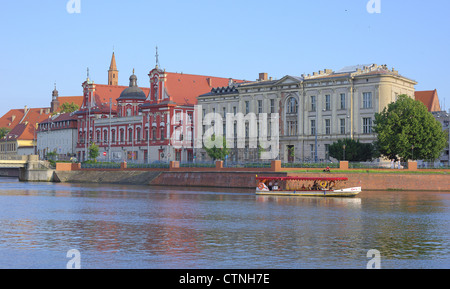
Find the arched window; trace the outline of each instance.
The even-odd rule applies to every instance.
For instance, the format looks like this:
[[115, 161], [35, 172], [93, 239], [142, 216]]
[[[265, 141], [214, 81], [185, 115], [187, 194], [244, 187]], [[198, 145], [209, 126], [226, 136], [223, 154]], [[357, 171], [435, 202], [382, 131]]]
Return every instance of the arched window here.
[[136, 140], [139, 141], [141, 140], [141, 128], [137, 128], [136, 131]]
[[129, 142], [133, 142], [133, 130], [134, 129], [130, 128], [128, 134], [129, 138]]
[[165, 135], [164, 137], [165, 132], [165, 128], [163, 127], [161, 127], [160, 130], [160, 139], [163, 140], [165, 139]]
[[125, 140], [124, 129], [120, 129], [120, 142], [124, 142]]
[[298, 103], [295, 97], [290, 97], [287, 101], [287, 113], [297, 113], [298, 111]]

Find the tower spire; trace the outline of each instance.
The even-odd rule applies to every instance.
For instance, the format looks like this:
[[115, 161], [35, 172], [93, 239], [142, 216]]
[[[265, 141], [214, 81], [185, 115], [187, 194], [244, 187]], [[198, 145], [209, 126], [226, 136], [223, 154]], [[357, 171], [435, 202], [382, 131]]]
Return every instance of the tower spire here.
[[[115, 52], [113, 51], [111, 62], [108, 72], [108, 85], [113, 85], [117, 86], [118, 84], [118, 72], [116, 64], [115, 56]], [[114, 48], [113, 49], [114, 51]]]
[[158, 50], [158, 46], [156, 46], [156, 57], [155, 55], [156, 59], [156, 68], [160, 67], [159, 66], [159, 57]]

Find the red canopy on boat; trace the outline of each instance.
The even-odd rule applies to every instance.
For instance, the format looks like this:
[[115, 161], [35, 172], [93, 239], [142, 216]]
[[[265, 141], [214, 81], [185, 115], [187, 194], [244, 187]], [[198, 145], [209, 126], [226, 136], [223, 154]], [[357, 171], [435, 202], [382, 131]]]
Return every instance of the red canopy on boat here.
[[269, 181], [272, 180], [285, 181], [290, 180], [309, 181], [346, 181], [349, 179], [345, 177], [340, 178], [336, 178], [318, 177], [256, 177], [256, 180], [265, 180]]

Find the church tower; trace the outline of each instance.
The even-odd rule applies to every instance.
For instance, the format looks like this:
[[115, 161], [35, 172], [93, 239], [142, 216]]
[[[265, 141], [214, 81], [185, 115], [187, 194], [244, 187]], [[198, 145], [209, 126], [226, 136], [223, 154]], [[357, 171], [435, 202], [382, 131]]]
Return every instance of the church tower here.
[[116, 65], [115, 55], [113, 51], [110, 67], [108, 71], [108, 85], [112, 85], [117, 86], [118, 84], [118, 71]]
[[51, 113], [55, 113], [59, 108], [60, 104], [58, 98], [58, 92], [56, 88], [56, 82], [55, 85], [54, 89], [52, 93], [51, 111]]

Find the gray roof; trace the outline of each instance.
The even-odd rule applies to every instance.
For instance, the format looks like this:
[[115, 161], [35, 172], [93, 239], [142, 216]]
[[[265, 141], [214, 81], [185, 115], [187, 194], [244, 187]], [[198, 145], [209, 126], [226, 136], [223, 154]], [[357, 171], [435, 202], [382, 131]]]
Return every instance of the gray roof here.
[[120, 95], [118, 99], [131, 99], [144, 100], [147, 98], [145, 94], [142, 89], [140, 89], [137, 85], [137, 78], [134, 74], [130, 76], [130, 83], [129, 87], [124, 90]]

